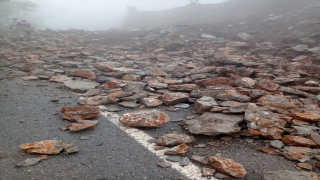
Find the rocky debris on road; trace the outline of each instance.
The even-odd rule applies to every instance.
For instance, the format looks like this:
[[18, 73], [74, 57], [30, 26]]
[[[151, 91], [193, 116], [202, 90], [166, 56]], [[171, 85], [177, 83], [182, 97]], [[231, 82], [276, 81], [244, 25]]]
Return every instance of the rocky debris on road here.
[[[256, 26], [250, 25], [249, 21], [221, 25], [222, 32], [208, 28], [191, 27], [183, 30], [179, 29], [161, 28], [140, 29], [135, 32], [127, 30], [104, 31], [94, 34], [82, 30], [83, 36], [69, 43], [80, 30], [50, 31], [37, 31], [33, 33], [37, 38], [28, 43], [17, 42], [0, 35], [0, 70], [6, 73], [1, 79], [23, 78], [25, 84], [35, 82], [47, 82], [58, 83], [83, 97], [80, 102], [81, 106], [61, 108], [62, 118], [72, 122], [68, 127], [71, 132], [94, 128], [97, 122], [84, 120], [99, 117], [100, 111], [96, 106], [113, 104], [123, 106], [123, 109], [108, 107], [107, 111], [114, 112], [131, 108], [140, 110], [122, 115], [119, 120], [123, 125], [138, 127], [162, 127], [171, 119], [167, 114], [158, 110], [145, 110], [151, 107], [155, 109], [161, 106], [168, 106], [168, 110], [194, 112], [197, 116], [190, 115], [181, 121], [181, 126], [190, 133], [214, 136], [228, 134], [237, 139], [242, 138], [261, 139], [265, 141], [265, 146], [256, 149], [270, 154], [279, 154], [293, 161], [307, 163], [318, 156], [320, 116], [319, 112], [320, 92], [319, 59], [320, 61], [318, 22], [309, 18], [293, 23], [293, 19], [313, 8], [308, 7], [293, 14], [271, 15], [251, 22], [262, 23], [261, 30]], [[95, 40], [112, 34], [127, 35], [124, 41]], [[275, 30], [281, 38], [274, 38], [268, 27], [274, 23], [278, 23], [279, 29]], [[168, 154], [178, 154], [176, 145]], [[28, 150], [42, 152], [41, 147]], [[191, 160], [202, 163], [206, 162], [197, 158]], [[52, 153], [59, 153], [57, 149], [51, 149]], [[191, 143], [183, 141], [179, 139], [177, 143]], [[219, 146], [214, 141], [212, 146]], [[311, 12], [317, 15], [318, 10]], [[248, 31], [242, 31], [246, 26]], [[313, 27], [315, 33], [310, 33]], [[171, 143], [160, 144], [164, 146]]]
[[61, 108], [60, 112], [63, 113], [61, 118], [69, 121], [76, 122], [76, 120], [80, 118], [80, 119], [84, 120], [88, 119], [95, 118], [99, 117], [100, 113], [100, 111], [99, 107], [95, 106], [87, 105], [82, 105], [84, 106], [71, 107], [65, 106]]
[[238, 163], [231, 159], [221, 157], [217, 156], [210, 156], [209, 158], [211, 165], [214, 169], [218, 171], [234, 177], [241, 178], [245, 176], [246, 175], [246, 171], [241, 164]]
[[162, 126], [168, 122], [170, 120], [168, 115], [167, 114], [157, 110], [143, 110], [145, 111], [140, 111], [129, 113], [124, 114], [120, 116], [119, 121], [120, 122], [127, 126], [140, 127], [158, 127]]
[[40, 158], [29, 158], [25, 160], [16, 164], [17, 167], [26, 167], [34, 165], [39, 163], [41, 160]]
[[25, 150], [29, 153], [35, 153], [45, 155], [53, 155], [58, 154], [63, 151], [64, 151], [65, 154], [69, 154], [79, 152], [79, 148], [72, 144], [66, 144], [59, 140], [44, 140], [46, 141], [41, 141], [37, 142], [22, 144], [20, 146], [21, 149]]
[[318, 178], [311, 173], [301, 171], [299, 172], [285, 170], [282, 170], [278, 171], [269, 171], [265, 172], [263, 179], [264, 180], [303, 180], [317, 180]]
[[180, 144], [191, 143], [195, 141], [195, 139], [194, 137], [183, 134], [168, 134], [161, 136], [156, 142], [157, 145], [162, 146], [175, 146]]

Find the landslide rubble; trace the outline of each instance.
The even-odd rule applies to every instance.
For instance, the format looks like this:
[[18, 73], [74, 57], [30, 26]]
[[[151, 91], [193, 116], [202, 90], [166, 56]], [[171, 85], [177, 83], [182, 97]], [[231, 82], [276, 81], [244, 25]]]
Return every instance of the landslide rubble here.
[[[319, 160], [320, 130], [320, 110], [319, 106], [320, 96], [320, 57], [319, 36], [314, 34], [305, 34], [299, 37], [299, 43], [275, 44], [271, 42], [253, 42], [246, 39], [256, 38], [242, 34], [238, 40], [201, 34], [201, 31], [188, 32], [163, 28], [151, 28], [134, 31], [126, 30], [114, 30], [97, 32], [78, 30], [55, 31], [51, 30], [37, 31], [33, 34], [33, 40], [29, 42], [17, 42], [5, 32], [1, 32], [0, 41], [0, 69], [6, 73], [1, 79], [19, 77], [26, 81], [37, 81], [58, 83], [81, 96], [78, 107], [64, 107], [60, 110], [63, 114], [62, 118], [76, 123], [68, 125], [69, 131], [77, 131], [94, 128], [98, 122], [83, 120], [99, 116], [99, 108], [95, 106], [117, 104], [125, 108], [135, 109], [134, 112], [123, 114], [118, 121], [127, 126], [162, 128], [171, 118], [165, 113], [156, 109], [162, 105], [175, 112], [185, 108], [194, 113], [195, 117], [186, 117], [180, 124], [186, 134], [202, 134], [210, 136], [223, 136], [227, 142], [232, 138], [251, 140], [262, 139], [265, 145], [258, 150], [271, 154], [279, 154], [290, 160], [297, 162], [297, 167], [311, 170], [314, 166], [312, 159]], [[206, 165], [202, 170], [204, 176], [211, 176], [217, 171], [217, 177], [225, 176], [242, 177], [246, 176], [246, 171], [242, 165], [230, 159], [215, 155], [210, 157], [192, 157], [193, 161], [208, 164], [209, 159], [212, 166]], [[193, 148], [186, 144], [194, 143], [194, 137], [173, 133], [165, 135], [156, 141], [157, 146], [173, 146], [165, 151], [165, 155], [184, 156]], [[264, 179], [281, 176], [278, 172], [266, 172]], [[112, 35], [124, 35], [117, 41], [107, 38]], [[189, 164], [189, 159], [183, 159], [179, 162], [184, 166]], [[303, 173], [303, 176], [310, 178], [310, 174]], [[207, 145], [197, 144], [199, 148]], [[212, 142], [212, 146], [220, 146]], [[169, 167], [162, 164], [161, 167]]]

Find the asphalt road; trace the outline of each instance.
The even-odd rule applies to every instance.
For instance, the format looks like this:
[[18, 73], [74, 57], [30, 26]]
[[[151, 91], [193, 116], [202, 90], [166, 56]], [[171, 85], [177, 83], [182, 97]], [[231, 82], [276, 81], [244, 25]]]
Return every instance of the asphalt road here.
[[[61, 131], [59, 128], [66, 126], [68, 122], [61, 120], [59, 111], [62, 106], [67, 105], [76, 105], [78, 98], [59, 84], [40, 82], [42, 81], [30, 82], [22, 81], [20, 77], [12, 80], [3, 79], [0, 86], [0, 158], [0, 180], [25, 180], [29, 179], [40, 180], [54, 180], [58, 179], [63, 180], [77, 179], [82, 180], [128, 180], [132, 179], [136, 180], [151, 179], [177, 179], [184, 176], [173, 169], [169, 168], [164, 169], [156, 166], [161, 160], [138, 143], [132, 138], [112, 124], [105, 117], [100, 117], [98, 126], [93, 130], [75, 133]], [[33, 166], [21, 168], [15, 167], [15, 164], [29, 158], [39, 156], [34, 154], [29, 154], [20, 149], [19, 145], [23, 143], [35, 142], [43, 140], [62, 140], [63, 142], [75, 144], [80, 148], [80, 152], [72, 155], [53, 155], [47, 160], [41, 161], [40, 163]], [[80, 136], [87, 136], [89, 140], [80, 140]], [[58, 100], [58, 102], [50, 102], [53, 100]]]

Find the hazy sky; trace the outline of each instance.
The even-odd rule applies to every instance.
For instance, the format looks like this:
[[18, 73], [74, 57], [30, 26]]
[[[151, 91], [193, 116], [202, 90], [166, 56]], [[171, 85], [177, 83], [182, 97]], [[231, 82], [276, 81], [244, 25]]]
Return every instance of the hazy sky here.
[[[112, 27], [116, 28], [121, 26], [126, 10], [126, 6], [129, 5], [136, 6], [138, 10], [145, 11], [156, 11], [160, 10], [169, 9], [175, 7], [187, 5], [191, 1], [185, 0], [47, 0], [48, 4], [49, 2], [53, 8], [51, 9], [61, 9], [56, 13], [46, 22], [46, 26], [50, 28], [57, 29], [67, 29], [71, 28], [88, 29], [108, 29]], [[199, 2], [203, 4], [211, 3], [211, 4], [225, 1], [227, 0], [200, 0]], [[49, 13], [51, 14], [55, 11], [55, 10]]]

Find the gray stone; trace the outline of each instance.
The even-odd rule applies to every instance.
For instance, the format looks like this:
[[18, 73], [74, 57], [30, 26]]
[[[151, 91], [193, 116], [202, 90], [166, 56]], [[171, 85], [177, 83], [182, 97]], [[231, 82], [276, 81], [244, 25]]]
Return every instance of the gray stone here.
[[192, 160], [198, 163], [206, 165], [207, 163], [208, 165], [208, 161], [204, 158], [206, 157], [195, 155], [194, 154], [191, 158], [191, 160]]
[[286, 170], [282, 170], [278, 171], [267, 171], [264, 175], [263, 180], [315, 180], [311, 175], [311, 174], [306, 172], [300, 171], [302, 172], [297, 172]]
[[292, 49], [298, 52], [302, 52], [308, 49], [308, 45], [298, 45], [291, 48]]
[[279, 140], [274, 140], [269, 142], [270, 147], [280, 149], [284, 146], [283, 142]]
[[195, 139], [194, 137], [183, 134], [168, 134], [161, 136], [156, 142], [157, 145], [166, 146], [173, 146], [185, 143], [191, 143], [195, 141]]
[[180, 162], [181, 161], [181, 157], [179, 156], [169, 156], [165, 159], [168, 161], [173, 162]]
[[180, 162], [180, 164], [179, 162], [180, 166], [186, 166], [190, 164], [190, 161], [188, 157], [184, 157]]
[[195, 111], [198, 113], [210, 112], [210, 111], [213, 107], [218, 105], [214, 98], [206, 96], [203, 97], [199, 99], [195, 102], [194, 107]]
[[238, 38], [239, 36], [242, 40], [247, 41], [251, 41], [249, 40], [253, 39], [253, 36], [249, 35], [251, 34], [244, 33], [240, 33], [242, 34], [238, 34]]
[[134, 101], [125, 101], [118, 104], [120, 105], [120, 106], [128, 108], [136, 108], [140, 107], [141, 104], [138, 104]]
[[93, 81], [87, 80], [67, 80], [63, 82], [64, 85], [69, 88], [73, 91], [75, 92], [84, 93], [90, 89], [93, 89], [99, 85], [101, 84], [98, 83]]
[[27, 159], [23, 161], [16, 164], [17, 167], [26, 167], [31, 166], [37, 164], [42, 160], [38, 158], [30, 158], [28, 159]]
[[182, 103], [181, 103], [174, 105], [175, 108], [179, 108], [186, 109], [190, 107], [190, 104]]
[[240, 127], [238, 125], [242, 120], [243, 122], [244, 116], [242, 115], [233, 115], [218, 113], [212, 113], [206, 112], [197, 118], [187, 121], [188, 126], [189, 125], [188, 129], [191, 133], [196, 134], [202, 134], [206, 135], [215, 136], [221, 134], [228, 134], [235, 133], [240, 131]]

